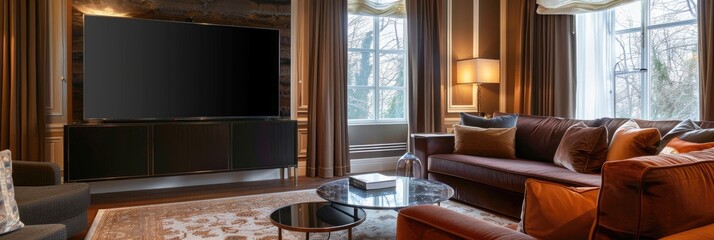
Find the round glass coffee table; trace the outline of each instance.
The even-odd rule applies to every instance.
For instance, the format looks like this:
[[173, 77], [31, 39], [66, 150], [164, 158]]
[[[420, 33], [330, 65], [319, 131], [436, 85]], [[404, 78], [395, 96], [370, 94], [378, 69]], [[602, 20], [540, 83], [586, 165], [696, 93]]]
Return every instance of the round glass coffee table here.
[[396, 187], [382, 189], [366, 190], [349, 185], [349, 179], [345, 178], [329, 182], [317, 188], [318, 195], [329, 202], [336, 203], [341, 205], [363, 209], [387, 209], [398, 210], [402, 208], [414, 205], [427, 204], [438, 204], [451, 198], [454, 194], [454, 189], [443, 183], [437, 181], [425, 179], [419, 179], [407, 177], [397, 177]]
[[328, 202], [307, 202], [305, 203], [299, 203], [285, 206], [276, 210], [271, 213], [270, 217], [272, 224], [278, 227], [278, 239], [282, 239], [282, 229], [301, 232], [306, 232], [306, 239], [310, 238], [310, 232], [330, 232], [348, 229], [348, 239], [352, 239], [352, 228], [364, 222], [366, 215], [365, 211], [359, 208], [349, 207]]

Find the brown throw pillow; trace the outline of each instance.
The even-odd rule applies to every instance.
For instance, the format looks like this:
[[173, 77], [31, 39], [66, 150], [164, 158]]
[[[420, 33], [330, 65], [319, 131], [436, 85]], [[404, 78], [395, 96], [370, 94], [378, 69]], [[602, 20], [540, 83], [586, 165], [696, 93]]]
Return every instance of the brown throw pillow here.
[[455, 139], [454, 153], [460, 154], [471, 155], [486, 157], [514, 159], [515, 157], [515, 138], [516, 128], [484, 128], [459, 125], [455, 125], [454, 131]]
[[587, 239], [591, 228], [596, 218], [596, 211], [599, 189], [596, 187], [569, 187], [559, 184], [533, 179], [527, 179], [525, 183], [525, 190], [523, 208], [521, 215], [521, 220], [519, 223], [518, 230], [538, 239]]
[[603, 163], [605, 162], [608, 150], [608, 138], [607, 129], [605, 126], [593, 127], [589, 127], [581, 122], [570, 127], [565, 133], [559, 145], [554, 158], [555, 165], [560, 166], [579, 173], [599, 173]]
[[654, 128], [639, 128], [639, 125], [633, 120], [629, 120], [618, 128], [615, 132], [611, 141], [607, 156], [606, 161], [620, 160], [643, 156], [652, 155], [656, 154], [660, 139], [660, 133], [658, 129]]

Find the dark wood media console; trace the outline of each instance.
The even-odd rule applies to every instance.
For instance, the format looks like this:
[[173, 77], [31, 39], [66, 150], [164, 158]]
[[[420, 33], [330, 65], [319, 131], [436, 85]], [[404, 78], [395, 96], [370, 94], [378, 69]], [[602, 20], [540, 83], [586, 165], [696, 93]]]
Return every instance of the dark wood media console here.
[[65, 125], [64, 130], [65, 143], [64, 148], [64, 179], [69, 182], [120, 179], [229, 171], [280, 168], [292, 168], [297, 177], [297, 121], [293, 120], [274, 119], [268, 120], [214, 121], [86, 124]]

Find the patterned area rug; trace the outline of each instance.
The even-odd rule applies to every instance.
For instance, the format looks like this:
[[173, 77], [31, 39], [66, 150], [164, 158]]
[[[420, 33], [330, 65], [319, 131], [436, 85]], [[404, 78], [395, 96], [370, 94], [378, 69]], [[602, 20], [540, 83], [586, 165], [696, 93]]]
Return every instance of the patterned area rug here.
[[[295, 191], [195, 201], [110, 209], [100, 209], [85, 239], [229, 239], [233, 240], [252, 239], [264, 240], [277, 239], [277, 228], [270, 223], [269, 215], [275, 209], [293, 203], [315, 201], [323, 201], [314, 190]], [[397, 211], [387, 210], [367, 210], [367, 220], [353, 229], [353, 239], [395, 239]], [[488, 222], [513, 229], [517, 228], [517, 222], [453, 201], [445, 201], [440, 206], [463, 213]], [[328, 233], [310, 233], [310, 239], [347, 239], [347, 230]], [[305, 239], [305, 233], [283, 230], [283, 239]]]

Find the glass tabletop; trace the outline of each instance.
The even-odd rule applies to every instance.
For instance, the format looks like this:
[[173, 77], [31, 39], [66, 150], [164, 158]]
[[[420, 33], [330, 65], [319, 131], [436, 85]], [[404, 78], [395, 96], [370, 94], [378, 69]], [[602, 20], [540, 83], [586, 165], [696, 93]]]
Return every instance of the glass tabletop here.
[[270, 217], [273, 224], [281, 228], [294, 231], [323, 232], [340, 230], [350, 228], [362, 223], [365, 219], [366, 214], [364, 210], [357, 208], [340, 205], [327, 202], [307, 202], [305, 203], [299, 203], [290, 205], [277, 209], [271, 213]]
[[349, 179], [346, 178], [329, 182], [317, 188], [317, 192], [319, 196], [328, 201], [352, 207], [371, 209], [400, 209], [405, 207], [414, 205], [439, 203], [447, 200], [453, 196], [454, 190], [449, 186], [443, 183], [437, 181], [425, 179], [418, 179], [406, 177], [397, 177], [396, 187], [392, 188], [370, 190], [366, 190], [349, 185]]

